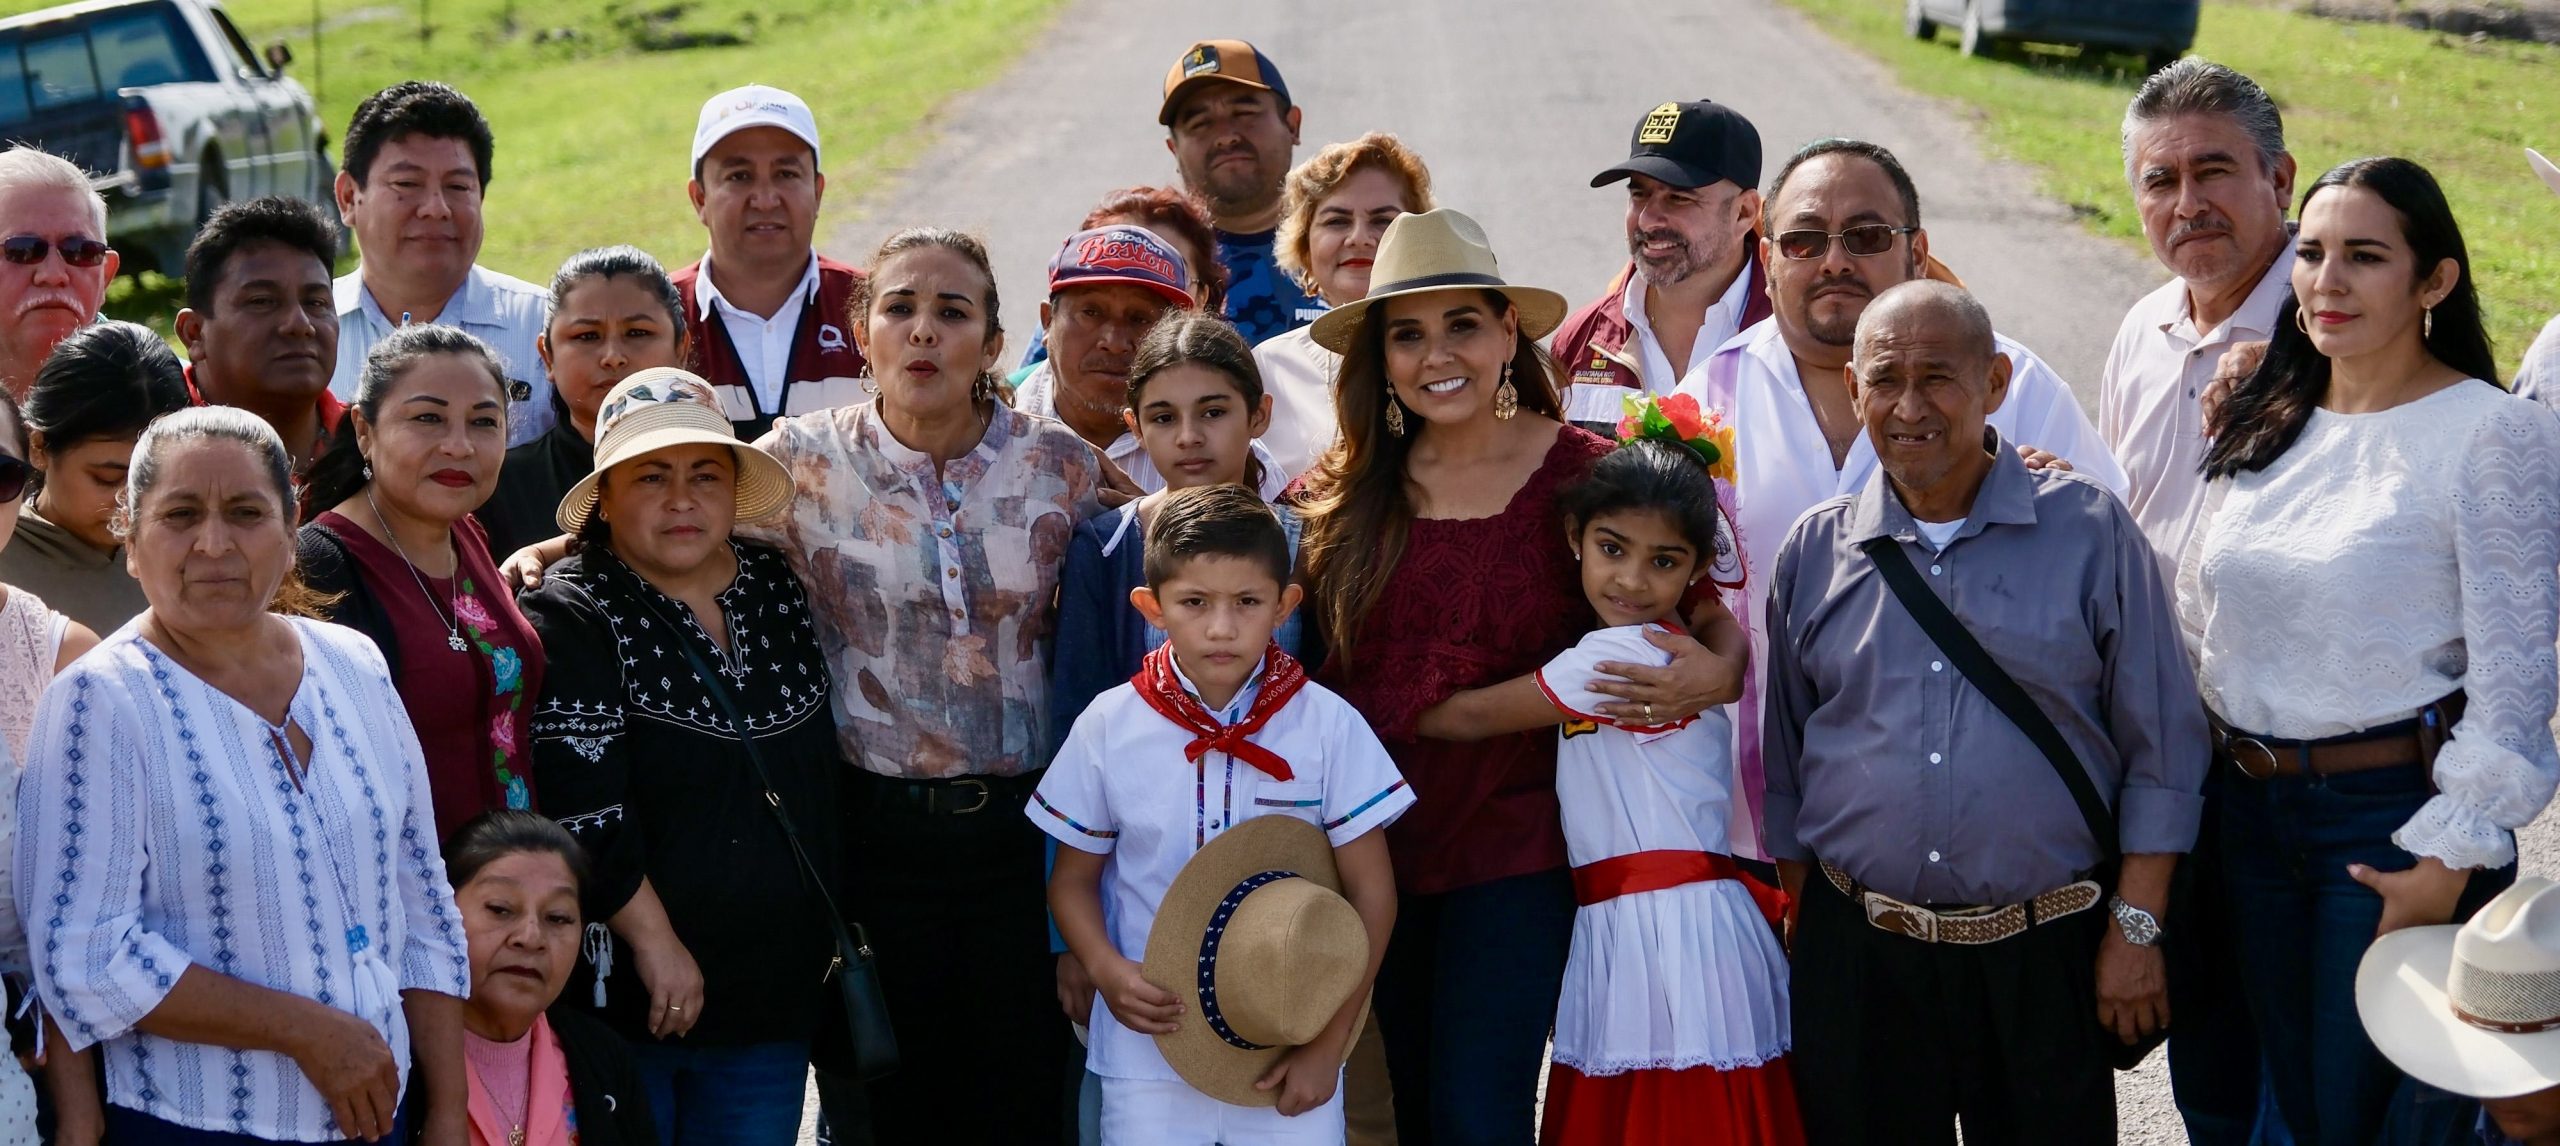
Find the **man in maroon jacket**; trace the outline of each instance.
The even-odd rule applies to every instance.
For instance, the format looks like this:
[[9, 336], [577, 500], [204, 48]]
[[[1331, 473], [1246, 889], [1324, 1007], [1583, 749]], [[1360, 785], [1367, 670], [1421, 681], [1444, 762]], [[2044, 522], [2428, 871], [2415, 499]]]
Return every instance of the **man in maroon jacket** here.
[[1754, 233], [1760, 210], [1761, 143], [1755, 126], [1729, 107], [1702, 100], [1658, 105], [1637, 125], [1628, 159], [1592, 178], [1592, 187], [1628, 182], [1627, 239], [1632, 261], [1600, 296], [1568, 316], [1551, 341], [1556, 359], [1568, 373], [1567, 418], [1606, 433], [1619, 420], [1626, 395], [1667, 395], [1726, 340], [1771, 313]]
[[825, 182], [814, 115], [799, 96], [763, 85], [752, 85], [716, 95], [702, 107], [694, 140], [688, 195], [709, 236], [709, 253], [673, 275], [694, 332], [689, 368], [712, 383], [741, 440], [753, 441], [778, 417], [862, 402], [863, 357], [852, 339], [850, 307], [860, 270], [817, 255], [812, 241]]

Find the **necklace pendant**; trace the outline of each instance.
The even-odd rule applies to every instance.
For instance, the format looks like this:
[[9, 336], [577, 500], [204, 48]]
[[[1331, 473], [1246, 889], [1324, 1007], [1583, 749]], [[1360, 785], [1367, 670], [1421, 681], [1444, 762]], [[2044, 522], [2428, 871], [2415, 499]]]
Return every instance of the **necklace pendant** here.
[[450, 649], [457, 652], [465, 651], [467, 644], [463, 637], [457, 633], [449, 633], [447, 643]]
[[526, 1138], [526, 1132], [522, 1127], [510, 1129], [508, 1140], [509, 1146], [524, 1146]]

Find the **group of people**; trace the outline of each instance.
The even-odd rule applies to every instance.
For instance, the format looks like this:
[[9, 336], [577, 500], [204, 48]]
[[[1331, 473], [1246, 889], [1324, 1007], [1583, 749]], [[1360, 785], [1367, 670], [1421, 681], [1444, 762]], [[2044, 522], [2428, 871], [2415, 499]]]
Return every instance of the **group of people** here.
[[[1997, 329], [1923, 226], [1919, 188], [1885, 147], [1826, 137], [1769, 165], [1744, 112], [1709, 100], [1654, 105], [1594, 188], [1625, 185], [1627, 267], [1588, 304], [1504, 276], [1490, 238], [1397, 138], [1371, 133], [1297, 159], [1303, 111], [1271, 58], [1222, 39], [1194, 44], [1165, 74], [1160, 118], [1181, 184], [1110, 192], [1051, 256], [1029, 354], [1009, 356], [990, 251], [950, 229], [902, 229], [854, 268], [812, 246], [825, 180], [816, 117], [790, 92], [750, 85], [703, 105], [686, 184], [709, 250], [680, 271], [626, 245], [576, 253], [544, 289], [478, 265], [492, 130], [461, 92], [417, 81], [377, 92], [347, 125], [335, 207], [261, 198], [216, 210], [187, 252], [182, 359], [149, 329], [97, 316], [115, 261], [86, 175], [33, 148], [0, 156], [0, 748], [9, 754], [0, 932], [17, 1056], [0, 1056], [0, 1142], [70, 1142], [788, 1143], [812, 1073], [833, 1142], [1793, 1143], [2114, 1141], [2113, 1074], [2165, 1039], [2180, 1115], [2198, 1144], [2560, 1142], [2560, 889], [2517, 876], [2514, 837], [2560, 785], [2560, 416], [2499, 386], [2460, 229], [2434, 179], [2407, 158], [2357, 159], [2297, 188], [2275, 100], [2240, 73], [2188, 58], [2148, 78], [2122, 123], [2128, 189], [2169, 280], [2123, 318], [2090, 419], [2055, 370]], [[333, 281], [342, 221], [362, 262]]]

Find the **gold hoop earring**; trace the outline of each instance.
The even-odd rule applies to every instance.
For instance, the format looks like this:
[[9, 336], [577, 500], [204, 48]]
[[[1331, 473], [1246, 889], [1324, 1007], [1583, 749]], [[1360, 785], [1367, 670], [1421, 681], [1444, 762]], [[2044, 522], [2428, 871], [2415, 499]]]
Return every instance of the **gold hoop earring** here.
[[877, 379], [868, 368], [859, 379], [860, 386], [864, 393], [870, 396], [877, 397], [880, 392], [880, 387]]
[[1406, 432], [1404, 412], [1400, 402], [1390, 393], [1386, 399], [1384, 415], [1387, 430], [1392, 436], [1402, 438]]
[[1512, 365], [1506, 361], [1503, 367], [1501, 378], [1494, 395], [1493, 414], [1497, 420], [1507, 421], [1516, 415], [1519, 406], [1517, 390], [1512, 381]]
[[2298, 305], [2293, 317], [2293, 322], [2297, 329], [2307, 337], [2311, 333], [2306, 320], [2307, 311]]

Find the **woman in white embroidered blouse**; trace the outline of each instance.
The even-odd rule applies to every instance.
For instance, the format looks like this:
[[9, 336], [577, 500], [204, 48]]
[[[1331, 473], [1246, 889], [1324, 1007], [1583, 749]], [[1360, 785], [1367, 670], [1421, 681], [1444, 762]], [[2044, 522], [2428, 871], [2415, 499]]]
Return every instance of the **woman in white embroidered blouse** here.
[[2361, 954], [2377, 933], [2464, 917], [2515, 878], [2514, 832], [2539, 814], [2560, 782], [2560, 754], [2551, 735], [2560, 603], [2560, 419], [2498, 388], [2460, 233], [2432, 176], [2406, 159], [2363, 159], [2328, 172], [2304, 195], [2290, 300], [2264, 364], [2222, 403], [2206, 460], [2209, 517], [2181, 572], [2181, 611], [2219, 737], [2221, 822], [2239, 942], [2235, 952], [2285, 1121], [2301, 1143], [2369, 1143], [2400, 1079], [2356, 1024], [2352, 984]]
[[126, 484], [128, 560], [151, 605], [48, 687], [23, 776], [15, 875], [19, 901], [52, 905], [29, 925], [38, 988], [72, 1048], [102, 1045], [108, 1089], [105, 1134], [113, 1142], [166, 1142], [190, 1129], [293, 1143], [392, 1136], [412, 1064], [425, 1097], [423, 1140], [457, 1146], [467, 1133], [460, 1013], [470, 985], [466, 943], [438, 852], [421, 753], [377, 651], [360, 634], [269, 609], [307, 606], [289, 586], [294, 520], [288, 454], [267, 424], [239, 410], [207, 407], [170, 414], [142, 434]]

